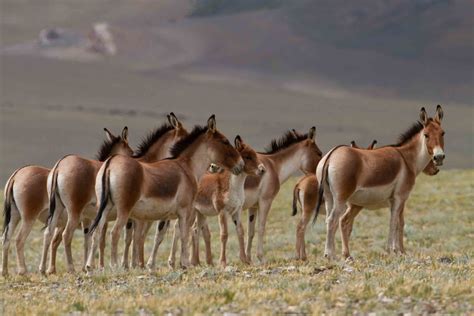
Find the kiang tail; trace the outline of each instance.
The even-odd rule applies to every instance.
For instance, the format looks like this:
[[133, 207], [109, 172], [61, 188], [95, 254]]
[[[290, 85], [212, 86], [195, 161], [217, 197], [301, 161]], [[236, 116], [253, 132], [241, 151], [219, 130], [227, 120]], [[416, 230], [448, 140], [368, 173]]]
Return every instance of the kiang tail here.
[[111, 159], [115, 156], [108, 158], [104, 163], [104, 169], [101, 180], [101, 184], [102, 188], [100, 202], [98, 211], [97, 215], [89, 229], [89, 233], [92, 233], [97, 227], [100, 221], [107, 206], [109, 200], [110, 194], [110, 172], [108, 169]]
[[297, 203], [298, 205], [299, 191], [300, 191], [297, 185], [296, 185], [293, 192], [292, 212], [292, 216], [295, 216], [297, 214], [298, 208]]
[[3, 229], [3, 233], [5, 236], [8, 232], [8, 227], [11, 220], [11, 211], [12, 203], [14, 203], [13, 192], [13, 187], [16, 173], [23, 168], [19, 168], [11, 175], [6, 184], [4, 194], [4, 213], [3, 211], [4, 218]]
[[[316, 207], [315, 212], [315, 216], [313, 220], [313, 224], [315, 224], [323, 201], [324, 187], [325, 180], [328, 185], [329, 185], [328, 178], [328, 174], [329, 160], [331, 156], [337, 148], [344, 147], [347, 145], [340, 145], [335, 147], [328, 153], [328, 154], [324, 163], [323, 168], [321, 175], [321, 179], [319, 181], [319, 187], [318, 198]], [[331, 210], [326, 210], [327, 213]]]

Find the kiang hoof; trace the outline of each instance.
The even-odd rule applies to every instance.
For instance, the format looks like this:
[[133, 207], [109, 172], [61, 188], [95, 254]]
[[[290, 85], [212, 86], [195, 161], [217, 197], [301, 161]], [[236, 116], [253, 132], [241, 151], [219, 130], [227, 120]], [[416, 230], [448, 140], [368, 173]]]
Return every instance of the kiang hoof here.
[[151, 263], [147, 263], [147, 266], [148, 270], [154, 270], [155, 269], [155, 265]]
[[27, 274], [27, 270], [25, 269], [19, 269], [17, 272], [17, 273], [19, 276], [23, 276]]
[[335, 259], [334, 255], [326, 253], [325, 252], [324, 257], [329, 261], [331, 261]]
[[83, 268], [85, 268], [85, 271], [87, 274], [91, 274], [92, 273], [94, 269], [92, 265], [87, 265]]
[[54, 268], [49, 268], [46, 272], [47, 275], [51, 275], [56, 274], [56, 269]]

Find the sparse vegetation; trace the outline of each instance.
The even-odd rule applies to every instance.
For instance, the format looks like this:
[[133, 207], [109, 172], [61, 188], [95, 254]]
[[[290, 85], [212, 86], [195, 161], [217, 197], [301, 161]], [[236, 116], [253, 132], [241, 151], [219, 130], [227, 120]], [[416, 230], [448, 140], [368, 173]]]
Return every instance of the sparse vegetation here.
[[[58, 269], [60, 274], [46, 277], [36, 274], [42, 237], [39, 223], [30, 237], [26, 253], [30, 271], [35, 271], [24, 277], [13, 275], [6, 279], [0, 279], [0, 313], [5, 315], [20, 314], [94, 314], [100, 312], [110, 314], [162, 314], [166, 312], [174, 314], [222, 314], [226, 312], [257, 314], [280, 313], [351, 314], [355, 311], [386, 313], [400, 312], [454, 314], [469, 314], [474, 312], [473, 275], [474, 170], [444, 171], [434, 177], [420, 176], [406, 211], [406, 256], [387, 255], [384, 251], [388, 226], [388, 210], [363, 211], [356, 220], [351, 244], [355, 260], [352, 264], [341, 261], [329, 263], [322, 257], [325, 228], [321, 217], [315, 227], [308, 229], [309, 261], [304, 263], [293, 261], [296, 218], [291, 218], [291, 191], [296, 179], [286, 184], [277, 198], [269, 217], [266, 243], [267, 265], [241, 266], [237, 253], [237, 241], [232, 230], [229, 240], [229, 260], [231, 265], [227, 268], [202, 266], [185, 271], [167, 269], [166, 264], [169, 242], [159, 251], [161, 266], [156, 271], [132, 270], [128, 271], [107, 269], [87, 276], [81, 272], [71, 275], [66, 273], [61, 246]], [[74, 242], [76, 265], [82, 261], [82, 240], [77, 230]], [[212, 223], [214, 257], [218, 255], [218, 230], [215, 218]], [[14, 260], [11, 260], [10, 271], [15, 272]], [[150, 238], [146, 247], [152, 247]]]

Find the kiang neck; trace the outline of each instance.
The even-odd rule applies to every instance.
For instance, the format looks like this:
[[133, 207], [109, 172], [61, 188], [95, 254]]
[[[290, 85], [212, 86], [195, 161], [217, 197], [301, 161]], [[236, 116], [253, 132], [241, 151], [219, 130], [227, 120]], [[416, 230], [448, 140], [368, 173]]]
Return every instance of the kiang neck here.
[[280, 184], [284, 183], [291, 176], [300, 169], [302, 157], [301, 156], [301, 150], [289, 147], [267, 157], [271, 159], [276, 167]]
[[186, 165], [193, 177], [198, 181], [205, 174], [208, 169], [211, 162], [208, 156], [207, 150], [207, 146], [203, 143], [197, 140], [182, 152], [177, 159], [182, 163]]
[[398, 148], [399, 151], [402, 155], [406, 163], [413, 172], [417, 175], [423, 171], [426, 167], [431, 159], [427, 149], [424, 135], [421, 132], [416, 135], [408, 142], [402, 146]]
[[234, 190], [243, 189], [247, 175], [245, 172], [243, 172], [238, 175], [237, 175], [230, 173], [229, 186], [232, 189], [230, 190]]

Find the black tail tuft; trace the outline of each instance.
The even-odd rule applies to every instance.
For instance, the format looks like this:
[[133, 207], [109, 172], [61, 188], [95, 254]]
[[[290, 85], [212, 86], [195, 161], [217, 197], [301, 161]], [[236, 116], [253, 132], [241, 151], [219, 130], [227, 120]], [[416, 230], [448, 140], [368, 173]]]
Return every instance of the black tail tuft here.
[[48, 226], [53, 218], [55, 211], [56, 207], [56, 203], [57, 183], [57, 179], [58, 175], [57, 168], [58, 163], [53, 170], [51, 182], [50, 196], [49, 199], [49, 208], [48, 219], [47, 217], [45, 228]]
[[296, 185], [293, 192], [292, 213], [292, 216], [294, 216], [296, 215], [298, 210], [298, 205], [297, 207], [298, 201], [299, 189]]
[[[323, 198], [324, 189], [322, 180], [321, 179], [319, 190], [317, 203], [315, 211], [315, 216], [313, 220], [313, 224], [315, 224], [319, 213]], [[323, 171], [324, 173], [324, 169], [323, 167]], [[322, 177], [323, 179], [323, 176]], [[327, 210], [326, 211], [327, 213]]]
[[102, 217], [107, 205], [109, 198], [109, 189], [110, 185], [109, 178], [109, 172], [107, 169], [113, 156], [112, 156], [105, 161], [104, 166], [104, 170], [103, 172], [101, 181], [102, 187], [101, 197], [98, 211], [97, 215], [89, 229], [89, 234], [92, 234], [97, 227]]
[[8, 232], [8, 227], [11, 220], [11, 205], [13, 201], [13, 191], [14, 175], [12, 175], [12, 176], [7, 183], [5, 191], [4, 207], [4, 211], [3, 215], [4, 215], [3, 233], [5, 236]]

